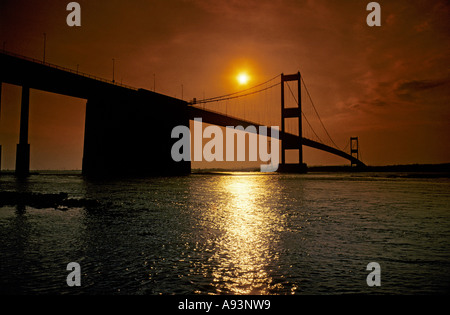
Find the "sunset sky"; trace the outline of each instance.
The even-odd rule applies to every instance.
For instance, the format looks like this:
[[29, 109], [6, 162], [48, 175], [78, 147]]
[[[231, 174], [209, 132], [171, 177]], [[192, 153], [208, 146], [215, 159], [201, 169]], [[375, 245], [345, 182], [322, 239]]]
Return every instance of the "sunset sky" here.
[[[45, 34], [46, 38], [46, 61], [112, 80], [112, 59], [115, 59], [115, 80], [131, 86], [152, 90], [155, 83], [157, 92], [185, 99], [212, 97], [233, 92], [239, 89], [237, 81], [231, 79], [239, 69], [247, 69], [251, 79], [250, 85], [265, 81], [281, 73], [301, 72], [324, 123], [336, 143], [343, 149], [351, 136], [359, 136], [363, 161], [369, 165], [450, 162], [450, 19], [450, 4], [447, 0], [427, 1], [377, 1], [381, 6], [381, 27], [369, 27], [366, 23], [368, 1], [358, 0], [333, 1], [317, 0], [238, 0], [221, 1], [217, 0], [77, 1], [81, 6], [81, 27], [69, 27], [66, 23], [68, 1], [16, 0], [0, 2], [0, 40], [7, 51], [42, 60]], [[80, 169], [83, 146], [85, 100], [76, 99], [32, 90], [30, 98], [30, 119], [31, 169]], [[18, 142], [20, 102], [20, 88], [3, 84], [0, 129], [0, 143], [3, 147], [2, 169], [15, 169], [15, 146]], [[305, 149], [305, 162], [309, 165], [333, 165], [348, 164], [346, 160], [311, 149]]]

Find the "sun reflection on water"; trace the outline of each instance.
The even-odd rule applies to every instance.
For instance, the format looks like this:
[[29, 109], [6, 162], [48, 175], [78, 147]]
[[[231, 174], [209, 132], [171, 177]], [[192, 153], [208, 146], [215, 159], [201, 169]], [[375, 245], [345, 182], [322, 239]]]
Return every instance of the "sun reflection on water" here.
[[272, 209], [264, 209], [262, 199], [270, 198], [259, 176], [230, 176], [223, 177], [220, 183], [221, 188], [226, 195], [227, 202], [218, 211], [223, 212], [215, 217], [220, 219], [219, 225], [223, 233], [216, 244], [216, 249], [213, 259], [217, 264], [212, 273], [213, 277], [213, 283], [218, 293], [245, 294], [269, 294], [274, 285], [270, 271], [278, 256], [274, 252], [273, 247], [276, 242], [276, 236], [273, 230], [273, 226], [278, 219]]

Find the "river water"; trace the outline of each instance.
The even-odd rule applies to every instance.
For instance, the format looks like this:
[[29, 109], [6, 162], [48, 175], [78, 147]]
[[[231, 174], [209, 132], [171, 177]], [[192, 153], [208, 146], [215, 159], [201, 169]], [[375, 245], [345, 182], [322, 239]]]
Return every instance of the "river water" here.
[[[21, 182], [11, 175], [0, 176], [0, 191], [21, 191], [46, 194], [63, 192], [74, 198], [97, 200], [99, 204], [59, 209], [9, 205], [0, 207], [0, 293], [5, 294], [228, 294], [314, 294], [448, 294], [450, 290], [450, 178], [412, 178], [394, 174], [362, 173], [332, 174], [323, 173], [299, 175], [246, 173], [235, 173], [193, 174], [189, 176], [109, 181], [89, 181], [77, 174], [39, 174]], [[65, 280], [70, 272], [65, 269], [70, 262], [77, 262], [81, 268], [81, 286], [70, 288]], [[381, 286], [369, 286], [366, 279], [370, 272], [366, 268], [372, 261], [380, 265]]]

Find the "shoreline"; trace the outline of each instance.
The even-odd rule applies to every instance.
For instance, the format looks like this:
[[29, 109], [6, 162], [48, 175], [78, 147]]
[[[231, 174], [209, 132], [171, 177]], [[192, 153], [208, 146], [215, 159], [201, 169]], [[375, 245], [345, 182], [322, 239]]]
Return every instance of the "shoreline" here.
[[[450, 163], [443, 163], [441, 164], [406, 164], [378, 166], [367, 166], [363, 167], [344, 165], [322, 166], [308, 166], [308, 173], [362, 173], [360, 172], [369, 173], [376, 172], [381, 173], [385, 172], [387, 173], [391, 172], [426, 173], [447, 173], [450, 177]], [[246, 173], [244, 172], [260, 173], [260, 168], [231, 169], [219, 168], [212, 168], [210, 169], [192, 169], [190, 174], [202, 174], [228, 172], [237, 172]], [[82, 175], [82, 170], [30, 170], [30, 175]], [[15, 170], [0, 170], [0, 175], [15, 175]]]

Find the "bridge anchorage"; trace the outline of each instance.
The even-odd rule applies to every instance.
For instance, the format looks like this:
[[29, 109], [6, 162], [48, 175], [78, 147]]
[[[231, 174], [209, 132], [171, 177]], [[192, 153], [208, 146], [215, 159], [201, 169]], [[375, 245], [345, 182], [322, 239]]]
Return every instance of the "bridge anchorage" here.
[[[304, 113], [301, 92], [303, 87], [321, 123], [321, 121], [300, 72], [290, 75], [281, 74], [266, 82], [238, 92], [222, 96], [188, 102], [151, 91], [127, 86], [59, 66], [3, 51], [0, 55], [0, 106], [1, 111], [1, 91], [2, 83], [10, 84], [22, 87], [19, 141], [16, 154], [16, 175], [27, 176], [30, 171], [30, 146], [28, 142], [29, 102], [30, 89], [34, 89], [79, 98], [86, 100], [86, 111], [82, 171], [83, 175], [95, 177], [182, 175], [191, 173], [191, 161], [174, 161], [170, 152], [177, 140], [171, 138], [172, 130], [179, 125], [190, 127], [190, 121], [200, 117], [203, 123], [226, 127], [231, 126], [254, 126], [256, 130], [264, 130], [266, 126], [280, 126], [281, 154], [278, 172], [288, 172], [303, 173], [307, 171], [307, 167], [303, 160], [303, 146], [307, 146], [339, 156], [350, 161], [352, 166], [366, 166], [360, 159], [359, 143], [352, 144], [350, 154], [338, 148], [330, 138], [334, 146], [327, 145], [317, 135], [317, 140], [303, 137], [302, 119], [306, 122], [316, 134]], [[245, 113], [243, 119], [231, 114], [225, 106], [225, 112], [204, 108], [213, 103], [226, 103], [231, 100], [241, 100], [251, 95], [263, 95], [281, 84], [281, 113], [279, 109], [279, 98], [269, 102], [267, 110], [277, 110], [269, 116], [269, 120], [275, 117], [277, 121], [264, 124], [245, 119], [247, 111], [245, 105], [236, 112]], [[297, 106], [286, 106], [286, 85]], [[286, 120], [295, 121], [297, 133], [289, 132]], [[297, 156], [295, 163], [288, 163], [287, 151], [293, 151]], [[291, 89], [290, 82], [297, 82], [297, 97]], [[262, 113], [261, 106], [257, 105], [252, 118]], [[262, 135], [271, 138], [271, 134]], [[273, 82], [281, 77], [278, 83]], [[329, 135], [322, 123], [325, 132]]]

